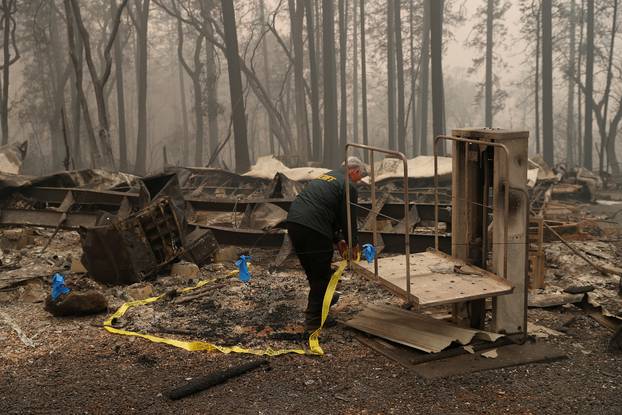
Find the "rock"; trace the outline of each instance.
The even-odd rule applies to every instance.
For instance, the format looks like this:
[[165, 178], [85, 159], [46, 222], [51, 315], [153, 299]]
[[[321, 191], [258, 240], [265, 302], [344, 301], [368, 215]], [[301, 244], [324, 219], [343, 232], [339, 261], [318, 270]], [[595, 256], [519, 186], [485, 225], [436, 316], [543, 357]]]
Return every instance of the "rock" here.
[[473, 354], [475, 353], [475, 349], [470, 345], [465, 345], [467, 346], [463, 346], [463, 349], [468, 352], [468, 353]]
[[74, 316], [96, 314], [106, 311], [108, 307], [107, 300], [101, 292], [94, 290], [90, 290], [82, 292], [78, 292], [74, 290], [65, 295], [60, 296], [56, 301], [52, 301], [51, 296], [48, 295], [45, 301], [45, 310], [56, 316]]
[[135, 300], [141, 300], [152, 297], [154, 296], [154, 292], [152, 284], [137, 283], [127, 287], [125, 290], [128, 296]]
[[39, 303], [44, 301], [46, 297], [47, 293], [43, 288], [39, 281], [30, 281], [23, 287], [23, 291], [20, 296], [20, 300], [24, 302], [33, 303]]
[[538, 338], [547, 338], [550, 336], [563, 336], [564, 333], [544, 326], [529, 322], [528, 322], [527, 326], [528, 333]]
[[10, 229], [2, 232], [2, 238], [0, 238], [0, 246], [2, 249], [13, 250], [20, 250], [32, 245], [35, 243], [34, 233], [28, 229]]
[[235, 262], [239, 257], [239, 252], [237, 247], [233, 246], [229, 246], [225, 247], [221, 247], [216, 254], [215, 258], [215, 262], [225, 263], [226, 262]]
[[170, 274], [171, 276], [180, 277], [185, 279], [189, 279], [198, 278], [200, 272], [199, 267], [195, 264], [190, 262], [182, 261], [181, 262], [175, 263], [172, 267]]
[[10, 291], [0, 291], [0, 303], [9, 303], [14, 301], [18, 298], [19, 294], [18, 294], [17, 290], [12, 290]]
[[547, 293], [541, 294], [529, 293], [528, 304], [529, 307], [543, 308], [560, 306], [565, 304], [569, 304], [578, 303], [582, 301], [585, 294], [556, 293]]
[[593, 289], [595, 289], [593, 285], [572, 285], [564, 289], [564, 292], [572, 294], [580, 294], [590, 292], [595, 290]]
[[70, 271], [73, 273], [86, 273], [87, 271], [86, 269], [80, 260], [80, 259], [71, 257], [71, 264]]
[[485, 352], [481, 354], [482, 357], [489, 358], [493, 359], [498, 357], [497, 349], [492, 349], [492, 350]]

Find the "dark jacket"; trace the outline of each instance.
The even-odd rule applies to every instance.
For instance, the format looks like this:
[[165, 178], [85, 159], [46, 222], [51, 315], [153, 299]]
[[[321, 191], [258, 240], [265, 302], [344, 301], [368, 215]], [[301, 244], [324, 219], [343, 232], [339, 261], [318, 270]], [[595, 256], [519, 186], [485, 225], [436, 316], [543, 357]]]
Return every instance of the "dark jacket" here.
[[[288, 213], [287, 221], [308, 227], [332, 239], [341, 238], [348, 240], [348, 234], [346, 226], [347, 220], [345, 185], [345, 167], [331, 171], [309, 182], [292, 203]], [[354, 244], [358, 243], [357, 226], [357, 211], [356, 207], [358, 194], [355, 184], [350, 181], [351, 226]]]

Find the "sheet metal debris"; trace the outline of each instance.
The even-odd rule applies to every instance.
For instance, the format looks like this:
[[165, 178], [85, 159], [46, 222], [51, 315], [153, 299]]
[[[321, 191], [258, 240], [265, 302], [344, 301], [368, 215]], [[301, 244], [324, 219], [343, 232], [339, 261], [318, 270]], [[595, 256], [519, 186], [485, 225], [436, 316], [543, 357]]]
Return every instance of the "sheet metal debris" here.
[[154, 200], [141, 210], [124, 218], [116, 218], [107, 225], [80, 229], [81, 243], [83, 251], [82, 262], [92, 277], [101, 283], [110, 284], [130, 284], [150, 278], [163, 268], [179, 258], [183, 257], [200, 265], [210, 261], [218, 246], [213, 236], [209, 230], [197, 228], [189, 230], [185, 216], [185, 201], [181, 195], [176, 176], [151, 177], [144, 181], [141, 198], [148, 200], [154, 194]]
[[385, 305], [369, 305], [353, 318], [343, 323], [348, 326], [386, 339], [407, 346], [430, 353], [437, 353], [450, 346], [452, 342], [457, 342], [462, 345], [468, 345], [474, 338], [493, 342], [504, 336], [500, 334], [477, 330], [463, 328], [424, 315]]

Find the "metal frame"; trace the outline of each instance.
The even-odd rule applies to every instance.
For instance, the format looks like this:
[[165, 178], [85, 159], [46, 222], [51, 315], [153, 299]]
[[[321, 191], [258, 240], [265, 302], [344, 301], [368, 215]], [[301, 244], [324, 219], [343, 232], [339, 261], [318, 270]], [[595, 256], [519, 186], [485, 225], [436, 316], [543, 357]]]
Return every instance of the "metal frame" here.
[[[410, 253], [410, 237], [409, 208], [408, 179], [408, 165], [406, 156], [401, 152], [389, 150], [367, 145], [352, 143], [346, 143], [345, 148], [344, 165], [346, 169], [345, 180], [346, 206], [347, 214], [348, 242], [349, 252], [352, 252], [352, 241], [351, 216], [349, 185], [350, 180], [347, 170], [348, 149], [351, 147], [358, 148], [369, 152], [370, 156], [370, 179], [372, 206], [372, 213], [377, 215], [376, 208], [375, 179], [374, 152], [382, 153], [396, 156], [402, 160], [404, 168], [404, 181], [403, 185], [404, 205], [405, 245], [406, 267], [406, 284], [407, 298], [411, 298]], [[435, 159], [435, 221], [438, 217], [438, 192], [436, 188], [438, 179], [436, 173], [436, 157]], [[377, 222], [374, 218], [373, 225], [373, 245], [377, 246]], [[378, 267], [377, 256], [374, 259], [374, 275], [378, 279]], [[438, 251], [438, 233], [435, 231], [435, 246]], [[352, 259], [350, 255], [349, 260], [349, 265], [351, 266]]]
[[[434, 173], [435, 195], [435, 248], [438, 252], [438, 160], [437, 147], [438, 141], [443, 140], [459, 142], [470, 144], [478, 144], [486, 146], [499, 147], [504, 151], [506, 160], [505, 167], [504, 211], [505, 218], [504, 225], [504, 262], [503, 277], [507, 279], [508, 235], [508, 229], [509, 225], [507, 219], [509, 216], [509, 199], [510, 187], [509, 183], [510, 177], [509, 173], [510, 169], [509, 163], [510, 159], [509, 154], [509, 149], [504, 144], [500, 143], [475, 139], [456, 137], [452, 136], [440, 135], [434, 138], [433, 152], [434, 160]], [[466, 154], [464, 159], [468, 159], [468, 154]]]

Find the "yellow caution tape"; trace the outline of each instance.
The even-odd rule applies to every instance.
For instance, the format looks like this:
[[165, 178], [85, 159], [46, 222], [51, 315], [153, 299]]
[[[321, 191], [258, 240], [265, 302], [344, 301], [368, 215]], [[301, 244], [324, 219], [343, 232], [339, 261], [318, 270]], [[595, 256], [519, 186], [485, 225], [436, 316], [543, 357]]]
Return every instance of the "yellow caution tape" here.
[[[228, 273], [227, 272], [227, 276], [231, 276], [238, 275], [240, 270], [238, 269], [234, 269], [236, 270], [233, 270]], [[252, 266], [251, 262], [247, 262], [247, 264], [249, 272], [252, 270]]]
[[[118, 310], [107, 318], [103, 323], [104, 329], [110, 333], [143, 338], [156, 343], [161, 343], [180, 348], [189, 351], [218, 351], [226, 354], [233, 353], [239, 353], [256, 355], [261, 356], [277, 356], [291, 353], [300, 354], [323, 355], [324, 353], [319, 344], [319, 335], [326, 319], [329, 311], [331, 301], [338, 282], [347, 265], [347, 260], [342, 260], [339, 265], [338, 269], [332, 275], [324, 296], [323, 303], [320, 327], [309, 336], [309, 350], [299, 349], [277, 349], [267, 348], [262, 350], [245, 348], [237, 346], [228, 347], [226, 346], [219, 346], [208, 342], [200, 341], [185, 341], [151, 335], [142, 333], [119, 329], [112, 327], [113, 321], [123, 316], [130, 308], [149, 304], [161, 299], [164, 295], [149, 298], [142, 300], [131, 301], [123, 304]], [[204, 280], [199, 282], [196, 286], [182, 289], [181, 292], [187, 292], [201, 287], [213, 281]]]
[[319, 335], [327, 317], [332, 299], [339, 279], [347, 265], [347, 260], [342, 260], [339, 265], [338, 268], [332, 276], [326, 290], [323, 301], [320, 327], [311, 334], [309, 338], [309, 346], [311, 354], [319, 355], [323, 355], [324, 353], [319, 343]]

